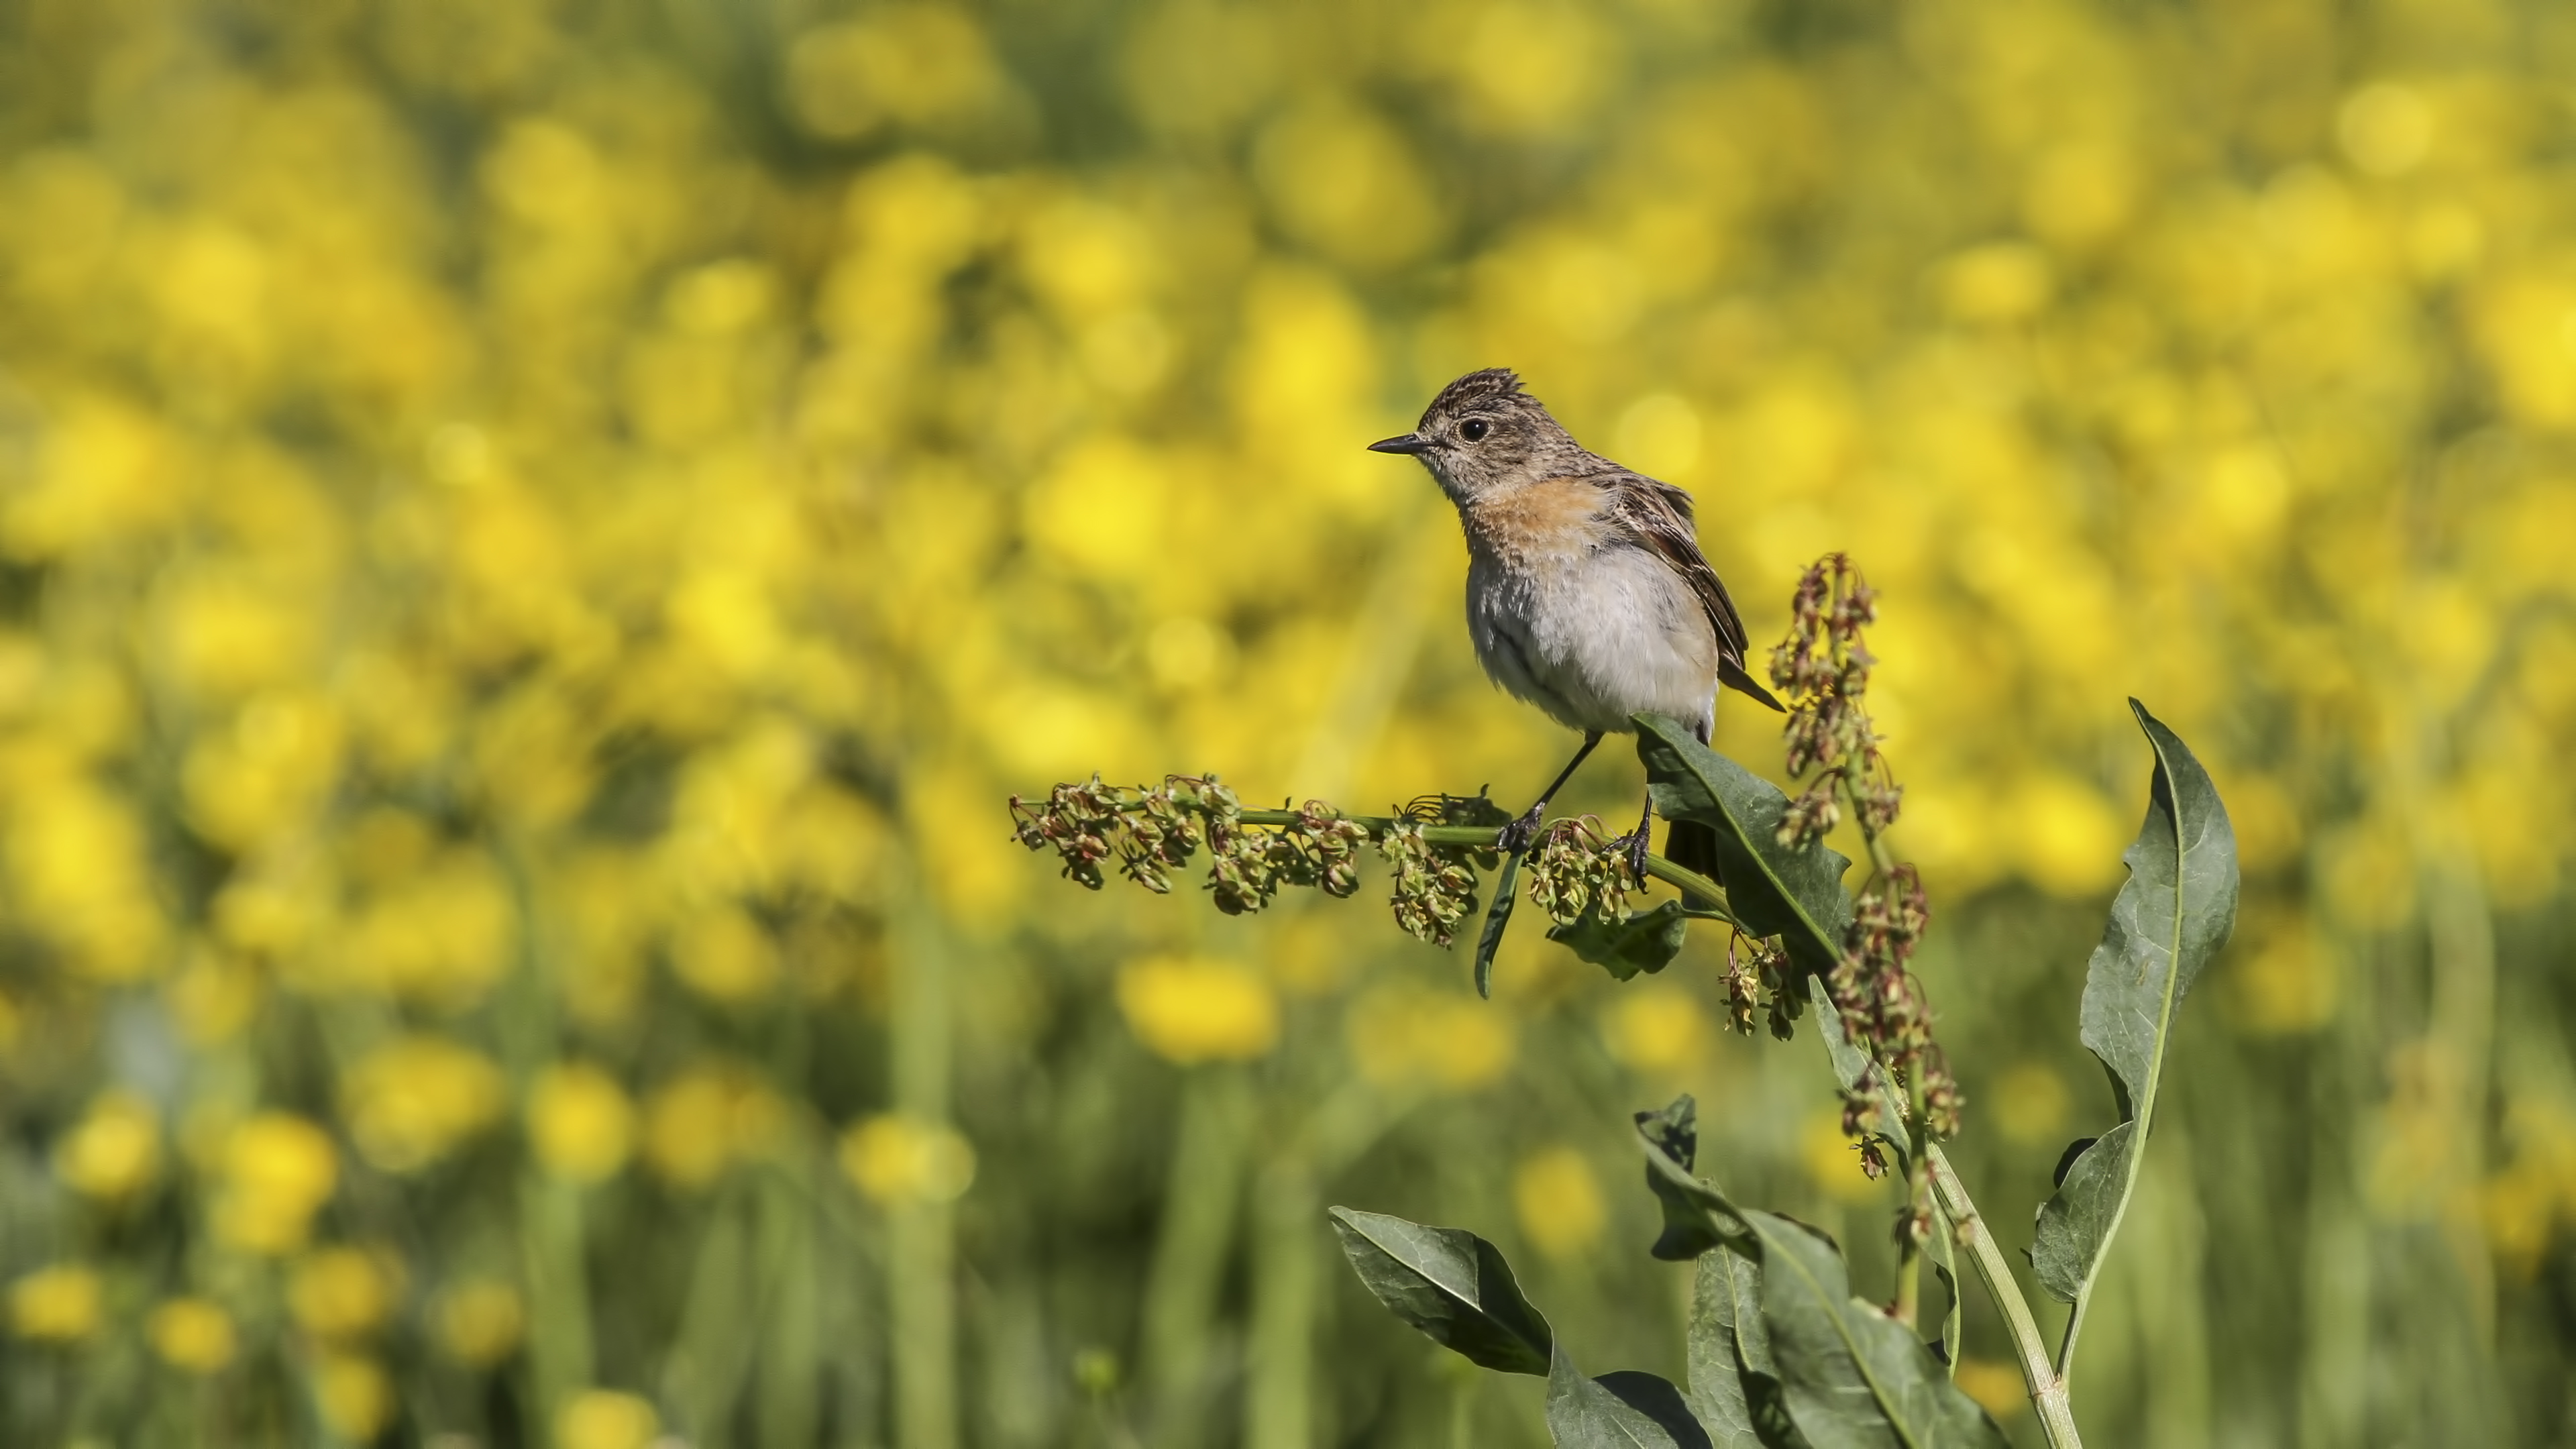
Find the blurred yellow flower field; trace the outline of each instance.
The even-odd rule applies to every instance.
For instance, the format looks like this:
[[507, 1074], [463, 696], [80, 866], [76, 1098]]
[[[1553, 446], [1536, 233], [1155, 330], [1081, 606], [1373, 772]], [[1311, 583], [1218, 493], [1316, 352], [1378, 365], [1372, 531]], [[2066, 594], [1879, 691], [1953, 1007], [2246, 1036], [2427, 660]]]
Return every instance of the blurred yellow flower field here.
[[[1703, 1169], [1838, 1233], [1868, 1277], [1895, 1202], [1819, 1134], [1836, 1107], [1809, 1046], [1727, 1035], [1714, 936], [1658, 977], [1621, 984], [1517, 929], [1490, 1002], [1386, 919], [1382, 887], [1227, 919], [1197, 891], [1085, 893], [1012, 844], [1001, 801], [1063, 781], [1217, 771], [1249, 804], [1320, 798], [1356, 811], [1481, 786], [1517, 810], [1567, 742], [1482, 681], [1457, 617], [1464, 548], [1418, 469], [1362, 451], [1468, 367], [1512, 365], [1585, 443], [1693, 491], [1703, 542], [1766, 647], [1805, 564], [1844, 549], [1882, 592], [1876, 706], [1935, 917], [1919, 963], [1970, 1104], [1958, 1156], [2014, 1248], [2064, 1141], [2115, 1120], [2073, 1033], [2077, 987], [2146, 789], [2127, 695], [2192, 739], [2235, 817], [2249, 882], [2238, 936], [2194, 1002], [2088, 1389], [2099, 1444], [2556, 1443], [2570, 1432], [2565, 1302], [2576, 1281], [2576, 893], [2576, 215], [2563, 84], [2576, 20], [2521, 0], [1945, 0], [1891, 9], [1804, 0], [1434, 3], [505, 3], [0, 0], [0, 1113], [0, 1442], [76, 1444], [1304, 1445], [1542, 1442], [1536, 1395], [1451, 1375], [1336, 1273], [1327, 1202], [1467, 1225], [1515, 1249], [1557, 1322], [1658, 1372], [1683, 1301], [1620, 1141], [1632, 1110], [1699, 1094]], [[1559, 804], [1633, 812], [1636, 767], [1605, 753]], [[1775, 720], [1729, 706], [1716, 745], [1776, 774]], [[1963, 1377], [2003, 1413], [2013, 1400], [1977, 1307]]]

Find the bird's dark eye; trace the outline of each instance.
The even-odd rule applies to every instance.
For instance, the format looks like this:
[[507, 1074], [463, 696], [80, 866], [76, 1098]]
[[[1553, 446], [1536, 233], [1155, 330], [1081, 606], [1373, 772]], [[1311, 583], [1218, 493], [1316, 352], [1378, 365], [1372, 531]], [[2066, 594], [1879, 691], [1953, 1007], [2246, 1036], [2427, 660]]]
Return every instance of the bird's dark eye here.
[[1488, 434], [1490, 427], [1487, 421], [1477, 418], [1472, 418], [1461, 424], [1459, 431], [1461, 437], [1466, 441], [1472, 443], [1482, 441]]

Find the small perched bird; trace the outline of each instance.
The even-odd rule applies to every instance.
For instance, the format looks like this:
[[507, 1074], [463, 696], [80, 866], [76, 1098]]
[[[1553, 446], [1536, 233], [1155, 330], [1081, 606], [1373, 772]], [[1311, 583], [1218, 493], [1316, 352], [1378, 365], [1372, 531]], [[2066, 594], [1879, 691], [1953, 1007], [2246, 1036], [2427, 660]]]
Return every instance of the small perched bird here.
[[[1710, 738], [1716, 693], [1722, 684], [1779, 711], [1782, 704], [1746, 672], [1747, 633], [1727, 591], [1698, 548], [1690, 494], [1624, 467], [1581, 446], [1508, 369], [1484, 369], [1453, 380], [1434, 398], [1413, 432], [1369, 444], [1370, 450], [1414, 456], [1425, 465], [1459, 511], [1470, 555], [1466, 596], [1469, 628], [1480, 663], [1498, 685], [1584, 735], [1582, 746], [1528, 812], [1503, 829], [1497, 844], [1513, 854], [1528, 849], [1550, 800], [1607, 733], [1632, 733], [1631, 714], [1652, 711], [1692, 724], [1703, 743]], [[1675, 821], [1666, 852], [1678, 864], [1715, 876], [1715, 836], [1705, 825]], [[1653, 811], [1650, 794], [1637, 831], [1621, 841], [1642, 878]]]

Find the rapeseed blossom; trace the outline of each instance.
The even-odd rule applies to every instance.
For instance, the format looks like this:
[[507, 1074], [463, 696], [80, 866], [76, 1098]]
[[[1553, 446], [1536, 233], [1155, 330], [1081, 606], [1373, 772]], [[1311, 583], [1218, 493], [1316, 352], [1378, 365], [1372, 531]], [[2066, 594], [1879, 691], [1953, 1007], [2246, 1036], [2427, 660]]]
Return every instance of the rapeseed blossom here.
[[[1360, 449], [1469, 366], [1515, 365], [1584, 442], [1691, 491], [1707, 548], [1764, 645], [1801, 567], [1848, 551], [1883, 594], [1872, 708], [1908, 789], [1897, 841], [1939, 909], [1917, 961], [1993, 1139], [1962, 1138], [1962, 1171], [2031, 1174], [2103, 1107], [2052, 990], [2082, 961], [2144, 788], [2120, 700], [2134, 693], [2194, 741], [2232, 810], [2249, 877], [2243, 925], [2188, 1027], [2224, 1121], [2185, 1102], [2160, 1130], [2198, 1165], [2196, 1218], [2147, 1203], [2172, 1269], [2148, 1313], [2160, 1439], [2277, 1438], [2356, 1375], [2345, 1321], [2450, 1433], [2521, 1371], [2489, 1363], [2445, 1391], [2449, 1346], [2548, 1333], [2525, 1296], [2576, 1248], [2576, 1112], [2556, 1071], [2570, 843], [2576, 306], [2563, 107], [2531, 60], [2567, 39], [2549, 5], [2029, 1], [1907, 7], [1121, 4], [1037, 23], [931, 0], [732, 22], [513, 6], [21, 6], [0, 67], [0, 1075], [23, 1163], [5, 1268], [12, 1330], [43, 1344], [136, 1346], [216, 1381], [273, 1362], [344, 1438], [471, 1431], [492, 1403], [600, 1449], [725, 1426], [1052, 1443], [1097, 1404], [1020, 1383], [1149, 1319], [1165, 1343], [1238, 1342], [1248, 1404], [1379, 1402], [1408, 1424], [1449, 1388], [1342, 1349], [1288, 1230], [1354, 1179], [1502, 1222], [1571, 1266], [1607, 1260], [1620, 1199], [1567, 1147], [1680, 1078], [1703, 1090], [1707, 1160], [1804, 1183], [1856, 1241], [1879, 1201], [1769, 1046], [1719, 1041], [1711, 929], [1664, 975], [1612, 988], [1516, 927], [1490, 1004], [1368, 908], [1327, 902], [1232, 922], [1191, 901], [1076, 900], [1011, 842], [996, 801], [1059, 781], [1217, 771], [1247, 802], [1322, 797], [1371, 812], [1431, 790], [1525, 798], [1563, 741], [1480, 680], [1455, 613], [1460, 544], [1436, 496]], [[1137, 1432], [1187, 1438], [1218, 1368], [1135, 1362]], [[128, 1432], [43, 1418], [62, 1395], [8, 1381], [0, 1437]], [[1723, 712], [1717, 746], [1760, 769], [1780, 758], [1771, 721]], [[1652, 1284], [1603, 1276], [1560, 1316], [1608, 1322]], [[2259, 1272], [2283, 1281], [2231, 1320], [2196, 1285]], [[1604, 754], [1568, 798], [1606, 811], [1635, 768]], [[1108, 1280], [1138, 1301], [1085, 1317]]]

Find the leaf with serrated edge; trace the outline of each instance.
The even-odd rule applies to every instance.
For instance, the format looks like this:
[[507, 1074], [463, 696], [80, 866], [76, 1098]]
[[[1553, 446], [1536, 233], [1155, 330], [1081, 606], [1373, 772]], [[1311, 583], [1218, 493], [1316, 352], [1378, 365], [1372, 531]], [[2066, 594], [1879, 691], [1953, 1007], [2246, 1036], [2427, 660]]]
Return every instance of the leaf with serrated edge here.
[[1776, 1215], [1750, 1210], [1741, 1216], [1762, 1245], [1762, 1311], [1791, 1417], [1814, 1449], [2004, 1449], [2008, 1442], [1992, 1418], [1950, 1380], [1936, 1356], [1912, 1330], [1851, 1293], [1845, 1264], [1837, 1248], [1819, 1232]]
[[1708, 1433], [1693, 1419], [1678, 1388], [1653, 1374], [1623, 1370], [1592, 1379], [1583, 1376], [1560, 1345], [1556, 1348], [1549, 1374], [1546, 1420], [1553, 1444], [1562, 1449], [1713, 1449]]
[[1688, 919], [1679, 900], [1667, 900], [1646, 911], [1628, 913], [1619, 921], [1604, 925], [1588, 916], [1571, 924], [1556, 925], [1547, 932], [1548, 939], [1567, 946], [1586, 962], [1603, 967], [1615, 980], [1626, 981], [1641, 973], [1659, 973], [1678, 955], [1684, 943]]
[[2232, 828], [2212, 781], [2186, 745], [2134, 699], [2129, 702], [2156, 758], [2149, 809], [2138, 837], [2123, 856], [2131, 874], [2116, 898], [2102, 941], [2091, 956], [2081, 1010], [2081, 1038], [2112, 1075], [2122, 1120], [2068, 1163], [2057, 1191], [2040, 1210], [2031, 1256], [2036, 1280], [2060, 1301], [2079, 1302], [2089, 1292], [2134, 1189], [2176, 1011], [2199, 973], [2225, 942], [2232, 928], [2240, 883]]
[[1365, 1286], [1399, 1318], [1482, 1367], [1541, 1376], [1548, 1373], [1553, 1333], [1543, 1315], [1525, 1300], [1500, 1252], [1483, 1239], [1463, 1229], [1435, 1227], [1336, 1206], [1329, 1210], [1346, 1255]]
[[1779, 845], [1776, 833], [1789, 801], [1779, 789], [1701, 744], [1689, 728], [1658, 714], [1633, 715], [1654, 810], [1668, 819], [1688, 820], [1713, 826], [1729, 906], [1756, 936], [1780, 935], [1793, 959], [1808, 972], [1828, 972], [1838, 958], [1851, 907], [1842, 881], [1849, 859], [1817, 842], [1795, 850]]

